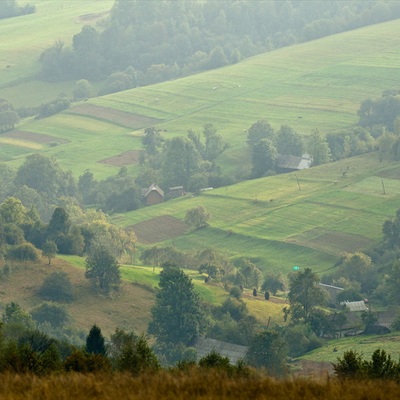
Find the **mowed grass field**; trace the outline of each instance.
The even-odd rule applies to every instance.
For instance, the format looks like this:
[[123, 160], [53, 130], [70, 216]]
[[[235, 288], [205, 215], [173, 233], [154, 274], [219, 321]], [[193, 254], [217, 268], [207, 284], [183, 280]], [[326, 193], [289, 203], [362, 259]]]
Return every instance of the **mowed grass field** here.
[[[54, 147], [48, 145], [36, 150], [31, 143], [3, 142], [0, 160], [19, 165], [25, 156], [35, 151], [41, 151], [56, 157], [63, 167], [70, 168], [77, 177], [89, 168], [98, 180], [118, 172], [118, 167], [98, 163], [102, 159], [116, 156], [128, 150], [140, 149], [143, 130], [146, 126], [155, 125], [163, 130], [163, 135], [167, 138], [186, 133], [189, 128], [200, 132], [204, 124], [212, 123], [230, 144], [230, 148], [222, 155], [220, 162], [225, 172], [242, 176], [248, 166], [245, 130], [258, 119], [267, 118], [276, 130], [283, 124], [287, 124], [306, 136], [316, 128], [325, 133], [346, 128], [355, 124], [358, 120], [356, 113], [361, 101], [370, 97], [379, 97], [383, 90], [397, 88], [400, 76], [400, 25], [397, 20], [364, 28], [277, 50], [244, 61], [235, 65], [156, 85], [131, 90], [89, 100], [75, 107], [62, 114], [39, 121], [24, 121], [17, 129], [43, 133], [71, 141]], [[127, 113], [137, 124], [126, 122]], [[133, 164], [128, 166], [131, 172], [137, 170]], [[113, 113], [112, 109], [124, 114]]]
[[[343, 252], [354, 252], [372, 248], [382, 239], [382, 226], [385, 220], [393, 217], [400, 204], [400, 167], [398, 163], [379, 162], [378, 154], [373, 153], [293, 173], [268, 177], [244, 182], [231, 186], [202, 192], [199, 196], [187, 196], [161, 204], [114, 216], [113, 221], [121, 226], [135, 229], [136, 225], [141, 228], [139, 239], [148, 246], [172, 245], [181, 250], [188, 251], [211, 247], [226, 253], [233, 259], [243, 256], [250, 258], [265, 271], [279, 271], [285, 274], [291, 272], [293, 266], [308, 267], [322, 273], [331, 269]], [[183, 221], [187, 210], [202, 205], [212, 214], [208, 227], [197, 230], [189, 229], [177, 236], [171, 227], [171, 237], [150, 243], [150, 237], [157, 237], [159, 231], [166, 231], [173, 218]], [[142, 229], [147, 221], [147, 230]], [[342, 171], [348, 171], [344, 178]], [[382, 179], [385, 189], [383, 193]]]
[[325, 362], [336, 363], [338, 358], [343, 356], [346, 351], [351, 350], [357, 351], [366, 360], [370, 361], [373, 352], [377, 349], [381, 349], [385, 350], [387, 354], [390, 354], [393, 360], [398, 361], [400, 357], [400, 334], [397, 332], [385, 335], [372, 335], [360, 336], [330, 340], [321, 348], [314, 350], [299, 358], [301, 360], [307, 360], [319, 362]]

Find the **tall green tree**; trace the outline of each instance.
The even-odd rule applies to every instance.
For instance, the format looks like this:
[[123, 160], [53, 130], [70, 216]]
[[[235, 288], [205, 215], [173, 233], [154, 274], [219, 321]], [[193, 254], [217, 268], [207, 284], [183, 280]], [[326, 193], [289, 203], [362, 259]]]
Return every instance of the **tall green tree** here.
[[98, 354], [105, 355], [106, 353], [105, 340], [100, 328], [96, 325], [93, 325], [86, 339], [86, 348], [85, 346], [86, 351], [90, 354]]
[[197, 172], [198, 172], [201, 158], [192, 141], [187, 138], [181, 137], [176, 137], [168, 142], [166, 150], [163, 155], [164, 159], [162, 173], [163, 179], [166, 187], [171, 186], [178, 186], [182, 185], [186, 188], [188, 188], [190, 182], [190, 178]]
[[187, 345], [191, 344], [196, 338], [205, 329], [205, 319], [203, 311], [200, 305], [200, 300], [194, 289], [191, 279], [181, 270], [172, 266], [165, 266], [160, 275], [159, 290], [156, 296], [156, 301], [154, 306], [151, 311], [152, 319], [149, 325], [148, 332], [156, 337], [159, 344], [170, 344], [175, 345], [181, 343]]
[[64, 172], [60, 167], [54, 158], [50, 158], [39, 154], [32, 154], [26, 158], [23, 164], [18, 169], [15, 183], [18, 185], [25, 185], [36, 190], [52, 199], [58, 196], [73, 196], [76, 192], [76, 186], [73, 178], [71, 172]]
[[259, 333], [251, 341], [247, 355], [247, 361], [253, 366], [266, 368], [271, 375], [278, 376], [284, 375], [286, 371], [286, 360], [288, 352], [287, 345], [280, 335], [275, 331], [266, 330]]
[[251, 148], [257, 146], [258, 142], [263, 139], [268, 139], [272, 141], [275, 136], [275, 131], [267, 120], [263, 119], [258, 121], [251, 125], [252, 126], [248, 129], [247, 140], [248, 144]]
[[107, 248], [98, 246], [92, 249], [91, 255], [88, 256], [85, 263], [86, 267], [85, 277], [91, 280], [95, 286], [105, 293], [109, 293], [113, 290], [118, 290], [120, 283], [120, 271], [118, 262], [112, 253]]
[[308, 140], [307, 150], [310, 155], [312, 159], [312, 164], [315, 166], [323, 164], [330, 162], [332, 158], [327, 139], [326, 139], [318, 129], [315, 129], [313, 133], [310, 136]]
[[286, 283], [284, 277], [279, 273], [267, 273], [265, 277], [264, 281], [262, 285], [262, 290], [266, 291], [270, 291], [274, 296], [278, 291], [284, 291], [286, 287]]
[[278, 155], [277, 151], [272, 141], [268, 139], [262, 139], [251, 149], [252, 159], [252, 177], [256, 178], [261, 177], [267, 172], [275, 169], [276, 160]]
[[54, 211], [50, 221], [47, 228], [48, 234], [51, 236], [55, 236], [59, 234], [67, 234], [71, 227], [71, 223], [68, 212], [62, 207], [56, 207]]
[[16, 111], [14, 110], [13, 106], [4, 99], [0, 99], [0, 132], [4, 132], [8, 130], [10, 130], [14, 128], [15, 124], [19, 122], [20, 118]]
[[302, 156], [304, 152], [305, 148], [304, 142], [302, 136], [295, 132], [290, 126], [286, 125], [282, 125], [276, 136], [275, 143], [277, 150], [279, 154], [289, 155]]
[[205, 208], [205, 207], [200, 205], [200, 206], [190, 209], [186, 212], [185, 218], [185, 222], [190, 225], [197, 229], [208, 226], [208, 220], [210, 219], [211, 215]]
[[48, 258], [48, 265], [51, 265], [51, 261], [56, 255], [58, 250], [57, 246], [55, 242], [51, 240], [47, 240], [43, 245], [42, 250], [42, 254], [43, 256]]
[[313, 272], [310, 268], [305, 268], [290, 275], [289, 290], [288, 298], [290, 303], [291, 308], [292, 318], [297, 319], [307, 319], [315, 306], [324, 304], [325, 296], [323, 289], [318, 284], [320, 280], [317, 274]]

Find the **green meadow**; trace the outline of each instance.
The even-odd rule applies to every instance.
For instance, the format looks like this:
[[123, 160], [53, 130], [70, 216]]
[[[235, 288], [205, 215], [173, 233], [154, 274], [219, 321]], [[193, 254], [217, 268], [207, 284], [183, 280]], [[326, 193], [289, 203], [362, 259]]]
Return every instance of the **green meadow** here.
[[[400, 24], [395, 20], [266, 53], [231, 66], [175, 80], [92, 99], [74, 105], [75, 109], [44, 119], [23, 121], [16, 129], [54, 137], [55, 146], [33, 139], [17, 139], [10, 136], [0, 138], [0, 159], [18, 167], [29, 153], [40, 152], [55, 157], [61, 166], [72, 171], [76, 178], [89, 168], [98, 180], [118, 172], [119, 166], [104, 163], [104, 159], [118, 156], [128, 150], [140, 150], [141, 136], [149, 118], [157, 119], [157, 125], [168, 139], [189, 129], [200, 130], [205, 123], [212, 123], [230, 144], [230, 148], [222, 155], [220, 162], [224, 171], [237, 175], [244, 174], [248, 166], [245, 129], [260, 118], [267, 118], [277, 130], [281, 124], [288, 124], [306, 136], [317, 127], [323, 132], [337, 131], [356, 124], [358, 104], [367, 97], [379, 97], [384, 89], [397, 88], [400, 76], [399, 56], [400, 44]], [[373, 247], [381, 238], [381, 228], [384, 221], [393, 215], [398, 207], [400, 191], [396, 165], [381, 163], [374, 154], [338, 162], [298, 173], [268, 177], [206, 192], [197, 197], [186, 197], [112, 218], [116, 223], [125, 227], [167, 214], [183, 221], [187, 209], [203, 204], [212, 214], [210, 227], [168, 239], [165, 243], [189, 251], [195, 248], [216, 247], [226, 252], [232, 258], [245, 256], [255, 261], [265, 270], [289, 272], [293, 265], [308, 266], [323, 272], [332, 266], [343, 251], [354, 251]], [[99, 13], [111, 6], [106, 0], [97, 3]], [[63, 10], [64, 18], [71, 18], [78, 10]], [[37, 1], [37, 8], [43, 10], [43, 19], [46, 2]], [[135, 164], [128, 164], [129, 172], [136, 173]], [[346, 178], [342, 178], [342, 170], [350, 171]], [[382, 177], [387, 192], [383, 194]]]
[[314, 350], [299, 358], [301, 360], [307, 360], [321, 362], [327, 362], [336, 363], [338, 358], [343, 356], [345, 351], [353, 350], [362, 355], [363, 359], [370, 361], [374, 350], [381, 349], [385, 350], [387, 354], [390, 354], [393, 360], [397, 362], [400, 356], [399, 345], [400, 337], [399, 332], [385, 335], [366, 335], [330, 340], [321, 348]]
[[[400, 182], [399, 178], [380, 177], [394, 175], [399, 169], [398, 164], [380, 162], [377, 154], [373, 153], [293, 173], [273, 176], [244, 182], [231, 186], [202, 192], [199, 196], [187, 196], [158, 205], [137, 210], [133, 212], [113, 216], [114, 222], [123, 227], [133, 226], [139, 222], [150, 221], [155, 217], [166, 215], [183, 220], [188, 209], [202, 205], [212, 214], [208, 227], [196, 230], [190, 229], [184, 234], [152, 245], [172, 245], [181, 250], [188, 251], [211, 247], [224, 252], [233, 259], [244, 256], [253, 260], [265, 271], [278, 271], [289, 274], [293, 266], [310, 267], [319, 272], [325, 272], [331, 268], [343, 252], [354, 252], [373, 248], [382, 238], [382, 226], [385, 220], [393, 217], [400, 204]], [[347, 176], [343, 177], [342, 170], [347, 170]]]

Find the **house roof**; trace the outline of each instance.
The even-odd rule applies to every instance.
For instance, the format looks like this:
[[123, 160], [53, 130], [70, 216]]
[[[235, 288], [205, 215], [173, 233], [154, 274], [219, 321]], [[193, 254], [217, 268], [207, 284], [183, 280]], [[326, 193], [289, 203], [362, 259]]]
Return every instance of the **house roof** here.
[[301, 157], [298, 156], [288, 155], [279, 154], [277, 160], [276, 164], [278, 168], [298, 170], [306, 169], [310, 167], [312, 161], [309, 155], [305, 154]]
[[359, 301], [344, 301], [340, 303], [340, 305], [345, 306], [352, 312], [357, 311], [367, 311], [368, 309], [368, 308], [363, 300]]
[[175, 186], [173, 187], [169, 187], [170, 192], [171, 191], [176, 190], [183, 190], [183, 186]]
[[243, 346], [221, 341], [214, 339], [202, 337], [199, 337], [196, 342], [194, 346], [197, 352], [197, 356], [198, 360], [199, 360], [214, 351], [225, 357], [229, 359], [231, 364], [236, 364], [239, 360], [244, 359], [248, 350], [248, 346]]
[[323, 288], [328, 294], [330, 298], [331, 301], [336, 302], [336, 298], [339, 293], [345, 289], [343, 288], [331, 285], [320, 283], [319, 282], [319, 286]]
[[149, 188], [142, 189], [142, 194], [145, 198], [146, 197], [153, 191], [155, 191], [159, 193], [161, 197], [164, 197], [164, 193], [162, 189], [155, 184], [153, 184], [155, 183], [151, 184]]

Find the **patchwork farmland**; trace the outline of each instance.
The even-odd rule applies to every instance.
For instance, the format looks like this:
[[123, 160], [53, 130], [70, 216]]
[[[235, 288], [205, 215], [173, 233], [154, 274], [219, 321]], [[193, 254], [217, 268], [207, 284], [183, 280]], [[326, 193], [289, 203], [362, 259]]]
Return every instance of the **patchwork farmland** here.
[[[187, 196], [154, 206], [115, 216], [114, 221], [121, 226], [137, 229], [140, 245], [173, 245], [179, 249], [188, 251], [210, 247], [223, 251], [232, 258], [244, 256], [253, 260], [266, 271], [290, 272], [293, 266], [310, 267], [319, 272], [331, 269], [342, 253], [359, 251], [373, 248], [382, 238], [382, 226], [385, 220], [393, 217], [400, 204], [400, 180], [391, 178], [399, 168], [397, 163], [381, 163], [377, 154], [369, 154], [294, 173], [263, 178], [244, 182], [231, 186], [203, 192], [198, 197]], [[197, 230], [190, 229], [177, 235], [173, 227], [176, 218], [183, 222], [187, 210], [202, 204], [212, 215], [209, 227]], [[384, 178], [385, 193], [382, 188], [381, 174]], [[345, 167], [348, 172], [344, 178], [341, 172]], [[158, 230], [166, 233], [168, 237], [159, 235]], [[140, 232], [146, 226], [145, 235]]]
[[[98, 180], [117, 173], [119, 165], [99, 162], [102, 160], [118, 156], [129, 150], [134, 151], [140, 150], [143, 129], [148, 126], [158, 126], [165, 138], [186, 134], [188, 129], [201, 130], [204, 124], [211, 122], [230, 144], [230, 148], [221, 156], [220, 163], [225, 173], [242, 176], [248, 165], [245, 129], [260, 118], [267, 118], [275, 129], [286, 123], [305, 136], [317, 128], [325, 133], [342, 129], [354, 125], [357, 121], [357, 110], [361, 101], [368, 97], [375, 98], [380, 96], [383, 90], [397, 87], [400, 75], [397, 51], [400, 47], [400, 26], [397, 21], [391, 21], [270, 52], [244, 61], [235, 65], [152, 86], [144, 87], [92, 99], [76, 104], [64, 113], [42, 120], [22, 122], [18, 129], [70, 141], [53, 146], [49, 145], [32, 146], [28, 140], [5, 141], [6, 151], [0, 154], [0, 161], [7, 161], [14, 165], [19, 165], [25, 156], [35, 151], [42, 151], [51, 156], [55, 156], [62, 166], [69, 169], [77, 176], [89, 168]], [[130, 173], [137, 173], [136, 164], [128, 164]]]

